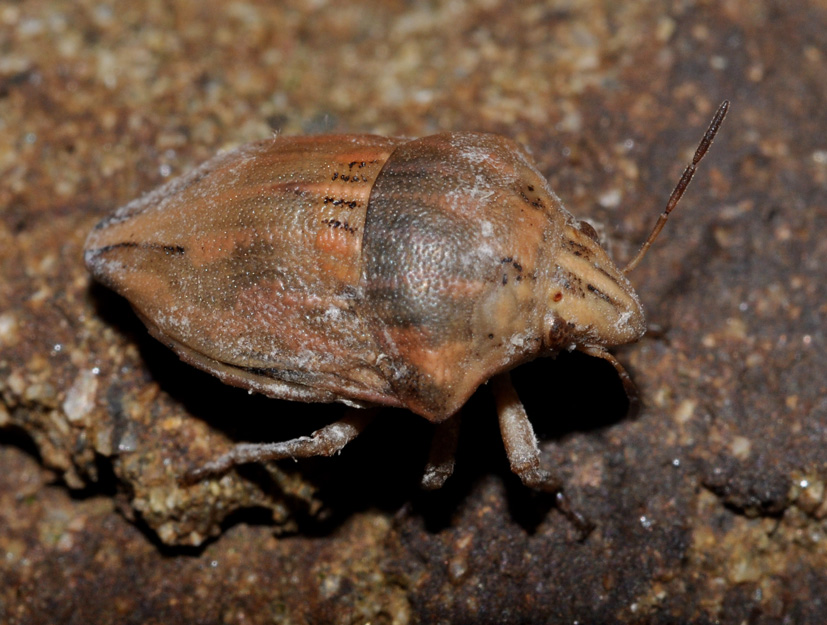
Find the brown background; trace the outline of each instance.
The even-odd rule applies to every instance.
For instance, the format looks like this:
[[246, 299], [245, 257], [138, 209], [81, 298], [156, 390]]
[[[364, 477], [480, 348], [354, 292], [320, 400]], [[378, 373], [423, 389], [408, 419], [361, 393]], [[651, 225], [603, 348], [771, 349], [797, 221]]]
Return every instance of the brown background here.
[[[827, 615], [827, 403], [824, 329], [827, 315], [827, 6], [823, 1], [625, 2], [361, 2], [72, 2], [31, 0], [0, 5], [0, 623], [557, 623], [570, 622], [823, 623]], [[90, 281], [80, 260], [84, 236], [102, 215], [226, 147], [279, 133], [360, 132], [417, 136], [448, 129], [493, 130], [525, 143], [571, 212], [603, 222], [617, 259], [627, 260], [644, 238], [719, 101], [730, 98], [732, 111], [686, 200], [633, 278], [659, 335], [617, 351], [645, 395], [641, 415], [627, 419], [618, 380], [606, 363], [572, 356], [526, 366], [514, 373], [543, 441], [544, 459], [560, 468], [573, 503], [598, 525], [584, 542], [549, 500], [526, 491], [508, 471], [487, 390], [479, 392], [466, 410], [457, 473], [441, 493], [422, 493], [416, 488], [431, 432], [423, 420], [392, 410], [338, 458], [242, 469], [221, 481], [182, 489], [176, 476], [237, 440], [277, 440], [308, 432], [337, 416], [337, 408], [288, 404], [249, 395], [185, 366], [148, 336], [125, 302]]]

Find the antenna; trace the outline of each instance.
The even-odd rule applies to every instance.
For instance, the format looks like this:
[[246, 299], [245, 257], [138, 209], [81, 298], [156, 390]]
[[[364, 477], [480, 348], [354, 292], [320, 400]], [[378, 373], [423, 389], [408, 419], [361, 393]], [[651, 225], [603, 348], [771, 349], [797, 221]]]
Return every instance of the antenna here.
[[622, 274], [628, 274], [637, 266], [661, 231], [666, 223], [669, 215], [679, 202], [692, 179], [700, 162], [708, 151], [729, 109], [729, 101], [725, 100], [718, 108], [695, 153], [691, 163], [685, 169], [679, 181], [669, 197], [666, 207], [659, 217], [652, 231], [636, 255], [622, 270]]

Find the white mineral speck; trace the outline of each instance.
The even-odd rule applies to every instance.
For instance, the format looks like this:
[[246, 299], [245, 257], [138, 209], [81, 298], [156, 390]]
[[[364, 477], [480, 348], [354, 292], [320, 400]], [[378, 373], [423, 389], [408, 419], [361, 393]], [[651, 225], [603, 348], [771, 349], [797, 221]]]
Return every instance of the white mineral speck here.
[[326, 310], [324, 314], [325, 318], [333, 321], [338, 320], [341, 316], [341, 309], [334, 305], [330, 305]]
[[84, 370], [78, 376], [68, 391], [62, 406], [64, 412], [69, 421], [75, 423], [81, 422], [92, 410], [95, 404], [95, 399], [98, 383], [98, 379], [92, 370]]
[[602, 207], [609, 208], [615, 208], [619, 206], [622, 199], [622, 195], [620, 190], [616, 188], [610, 189], [599, 195], [598, 201]]
[[0, 345], [11, 346], [16, 344], [18, 336], [16, 320], [14, 314], [10, 312], [0, 314]]

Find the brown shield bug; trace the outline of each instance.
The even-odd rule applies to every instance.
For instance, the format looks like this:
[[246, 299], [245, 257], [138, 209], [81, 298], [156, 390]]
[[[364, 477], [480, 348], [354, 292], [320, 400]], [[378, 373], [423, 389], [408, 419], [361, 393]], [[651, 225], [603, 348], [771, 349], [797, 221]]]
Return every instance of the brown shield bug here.
[[[632, 405], [638, 403], [635, 384], [608, 348], [638, 340], [647, 328], [639, 299], [625, 275], [639, 263], [680, 199], [727, 113], [728, 102], [722, 103], [648, 239], [625, 269], [616, 268], [590, 225], [571, 216], [521, 146], [501, 136], [467, 132], [444, 133], [413, 140], [364, 135], [277, 137], [218, 155], [194, 171], [130, 203], [99, 223], [87, 238], [84, 259], [93, 276], [128, 299], [153, 336], [175, 350], [182, 359], [230, 384], [278, 398], [309, 402], [341, 402], [357, 408], [376, 406], [405, 407], [438, 425], [423, 484], [435, 489], [452, 473], [460, 407], [480, 385], [491, 379], [506, 451], [513, 471], [531, 488], [559, 492], [559, 482], [541, 468], [537, 441], [523, 406], [510, 383], [509, 370], [532, 359], [575, 349], [606, 360], [616, 368]], [[278, 443], [242, 444], [188, 476], [195, 480], [242, 463], [335, 454], [363, 430], [376, 411], [351, 410], [340, 420], [306, 436]]]

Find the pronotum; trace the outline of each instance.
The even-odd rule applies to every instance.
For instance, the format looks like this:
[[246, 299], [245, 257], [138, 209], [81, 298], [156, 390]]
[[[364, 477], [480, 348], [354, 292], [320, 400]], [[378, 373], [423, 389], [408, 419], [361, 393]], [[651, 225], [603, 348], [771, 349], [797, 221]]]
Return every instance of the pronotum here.
[[[193, 171], [126, 205], [96, 225], [85, 244], [85, 262], [94, 277], [127, 298], [152, 335], [173, 349], [183, 360], [231, 384], [277, 398], [309, 402], [341, 402], [356, 408], [384, 406], [405, 407], [438, 425], [422, 484], [436, 489], [452, 474], [460, 408], [479, 386], [490, 379], [506, 451], [513, 471], [530, 487], [559, 493], [560, 483], [540, 465], [539, 447], [525, 411], [510, 382], [509, 370], [529, 360], [573, 349], [609, 361], [617, 371], [632, 405], [638, 401], [634, 382], [607, 348], [639, 340], [646, 327], [640, 302], [626, 275], [639, 263], [680, 199], [727, 113], [728, 102], [722, 103], [653, 230], [635, 257], [621, 270], [612, 262], [591, 225], [571, 216], [521, 146], [499, 135], [453, 131], [413, 140], [366, 135], [277, 137], [220, 154]], [[335, 454], [364, 429], [377, 411], [355, 409], [311, 435], [276, 443], [242, 444], [190, 474], [192, 481], [223, 472], [240, 463]]]

